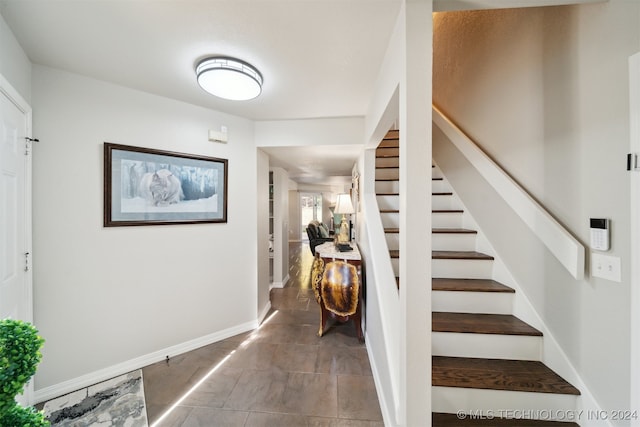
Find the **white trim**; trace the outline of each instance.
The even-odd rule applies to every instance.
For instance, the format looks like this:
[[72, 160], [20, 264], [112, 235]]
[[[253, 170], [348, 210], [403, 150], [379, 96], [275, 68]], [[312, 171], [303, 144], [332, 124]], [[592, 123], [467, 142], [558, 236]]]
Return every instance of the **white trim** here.
[[[26, 252], [31, 254], [29, 260], [30, 266], [29, 270], [25, 273], [24, 283], [25, 289], [25, 297], [27, 306], [24, 320], [33, 323], [33, 256], [32, 223], [32, 160], [33, 144], [30, 144], [31, 147], [30, 154], [24, 157], [24, 212], [25, 238], [24, 245]], [[0, 93], [16, 106], [20, 112], [24, 114], [26, 124], [26, 137], [32, 138], [32, 108], [27, 102], [2, 74], [0, 74]], [[34, 381], [33, 377], [25, 386], [23, 393], [24, 398], [29, 405], [34, 404]]]
[[287, 274], [283, 279], [281, 282], [273, 282], [271, 283], [269, 288], [270, 290], [276, 288], [281, 289], [279, 288], [284, 288], [285, 284], [288, 282], [289, 278], [289, 274]]
[[47, 387], [35, 391], [34, 400], [37, 403], [46, 401], [89, 386], [152, 364], [166, 359], [167, 356], [172, 357], [225, 339], [258, 328], [258, 320], [254, 320], [211, 334], [207, 335], [176, 345], [163, 349], [105, 368]]
[[[384, 426], [389, 427], [394, 427], [398, 426], [392, 411], [390, 411], [387, 404], [389, 401], [393, 401], [393, 396], [385, 396], [390, 392], [383, 385], [377, 365], [377, 358], [369, 356], [370, 364], [374, 381], [376, 387], [378, 399], [383, 420]], [[368, 355], [373, 354], [373, 350], [369, 347], [369, 337], [367, 333], [365, 333], [365, 341]]]
[[[0, 74], [0, 91], [25, 114], [29, 114], [33, 111], [30, 106], [26, 100], [19, 94], [2, 74]], [[29, 130], [31, 130], [30, 123], [29, 124]]]
[[262, 310], [258, 315], [257, 324], [261, 325], [268, 314], [272, 307], [270, 299], [268, 302]]
[[[360, 244], [360, 249], [367, 264], [366, 275], [373, 277], [376, 284], [367, 288], [369, 293], [375, 292], [380, 311], [373, 314], [379, 316], [382, 327], [381, 335], [384, 339], [384, 346], [387, 365], [377, 367], [388, 371], [391, 385], [390, 393], [381, 388], [377, 390], [384, 390], [385, 404], [393, 404], [395, 416], [391, 417], [395, 424], [402, 424], [399, 415], [401, 402], [400, 397], [401, 380], [399, 375], [400, 357], [400, 347], [398, 333], [401, 327], [400, 322], [400, 303], [398, 293], [395, 287], [395, 274], [389, 261], [389, 251], [384, 240], [377, 241], [375, 236], [383, 236], [384, 232], [375, 195], [367, 192], [362, 195], [362, 201], [364, 221], [367, 225], [366, 234], [363, 238], [365, 245]], [[374, 158], [375, 154], [374, 150], [367, 150], [368, 156]], [[373, 363], [376, 358], [374, 353], [369, 353], [374, 355], [370, 359]], [[373, 165], [364, 166], [373, 171]]]
[[[630, 358], [631, 362], [630, 373], [630, 402], [640, 402], [640, 368], [637, 361], [640, 357], [640, 265], [639, 261], [640, 255], [640, 171], [629, 172], [630, 178], [630, 206], [631, 210], [630, 235], [630, 296], [631, 304], [630, 343], [631, 353]], [[640, 153], [640, 53], [637, 53], [629, 58], [630, 138], [630, 153]], [[631, 421], [631, 426], [640, 426], [640, 420]], [[629, 408], [633, 410], [640, 408]]]
[[434, 106], [433, 111], [433, 121], [505, 201], [569, 272], [577, 280], [584, 279], [585, 263], [585, 247], [575, 238], [503, 170], [474, 143], [469, 137]]
[[434, 12], [465, 10], [494, 9], [499, 8], [516, 8], [535, 7], [550, 6], [567, 5], [591, 3], [601, 3], [609, 0], [502, 0], [498, 1], [494, 0], [434, 0]]

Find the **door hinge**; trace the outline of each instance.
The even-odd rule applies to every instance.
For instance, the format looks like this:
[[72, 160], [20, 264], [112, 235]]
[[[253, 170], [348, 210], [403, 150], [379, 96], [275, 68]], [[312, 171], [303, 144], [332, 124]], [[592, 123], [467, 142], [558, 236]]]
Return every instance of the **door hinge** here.
[[29, 155], [31, 151], [31, 148], [32, 142], [39, 142], [39, 139], [35, 138], [25, 137], [26, 142], [25, 147], [25, 156]]
[[30, 265], [29, 258], [30, 254], [31, 253], [27, 252], [25, 253], [24, 254], [25, 258], [25, 262], [24, 271], [27, 272], [30, 270]]
[[638, 159], [638, 154], [634, 153], [631, 153], [627, 154], [627, 166], [626, 170], [629, 171], [640, 171], [640, 165]]

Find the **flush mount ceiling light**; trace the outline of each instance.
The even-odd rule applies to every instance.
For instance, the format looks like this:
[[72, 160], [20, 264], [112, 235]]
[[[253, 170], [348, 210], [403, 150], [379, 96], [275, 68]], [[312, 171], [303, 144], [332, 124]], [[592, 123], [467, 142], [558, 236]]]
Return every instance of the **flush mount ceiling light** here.
[[243, 61], [234, 58], [226, 57], [209, 57], [199, 62], [196, 68], [196, 72], [198, 83], [204, 90], [213, 95], [222, 98], [230, 100], [249, 100], [258, 96], [261, 92], [263, 80], [262, 76], [259, 71], [249, 64]]

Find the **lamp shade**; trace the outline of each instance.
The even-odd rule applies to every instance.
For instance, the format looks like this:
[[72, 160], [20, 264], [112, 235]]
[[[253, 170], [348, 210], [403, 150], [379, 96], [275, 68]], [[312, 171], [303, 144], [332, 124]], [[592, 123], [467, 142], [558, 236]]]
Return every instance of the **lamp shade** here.
[[262, 76], [259, 71], [249, 64], [243, 61], [234, 58], [224, 57], [211, 57], [200, 61], [196, 67], [196, 74], [198, 83], [204, 90], [213, 95], [222, 98], [230, 100], [248, 100], [257, 97], [261, 92], [263, 80]]
[[350, 214], [354, 213], [354, 209], [351, 200], [350, 194], [345, 193], [338, 195], [334, 212], [338, 214]]

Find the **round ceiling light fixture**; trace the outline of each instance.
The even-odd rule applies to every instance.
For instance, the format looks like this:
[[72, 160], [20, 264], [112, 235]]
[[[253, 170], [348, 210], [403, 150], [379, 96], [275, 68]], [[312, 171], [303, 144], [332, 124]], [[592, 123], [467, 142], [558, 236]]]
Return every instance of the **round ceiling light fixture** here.
[[245, 62], [231, 57], [216, 56], [218, 57], [208, 57], [199, 62], [196, 67], [196, 74], [198, 83], [204, 90], [213, 95], [222, 98], [230, 100], [249, 100], [255, 98], [261, 93], [263, 80], [262, 76], [256, 68]]

